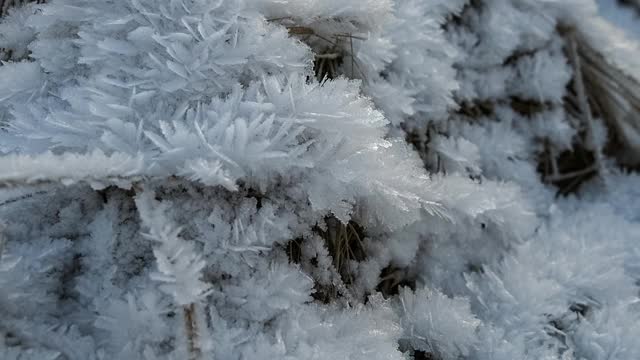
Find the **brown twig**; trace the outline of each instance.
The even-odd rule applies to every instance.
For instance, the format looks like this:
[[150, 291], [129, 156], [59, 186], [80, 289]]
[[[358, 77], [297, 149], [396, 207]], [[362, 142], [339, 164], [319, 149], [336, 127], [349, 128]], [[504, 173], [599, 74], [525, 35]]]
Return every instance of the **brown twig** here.
[[184, 318], [187, 341], [188, 348], [189, 360], [197, 360], [201, 358], [201, 350], [198, 344], [198, 331], [196, 317], [196, 313], [195, 304], [191, 303], [183, 306]]

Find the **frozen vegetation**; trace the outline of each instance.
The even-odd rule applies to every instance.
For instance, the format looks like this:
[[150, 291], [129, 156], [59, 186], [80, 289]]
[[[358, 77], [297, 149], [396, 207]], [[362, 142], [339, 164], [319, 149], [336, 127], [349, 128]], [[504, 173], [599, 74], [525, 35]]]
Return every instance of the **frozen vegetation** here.
[[634, 38], [638, 28], [628, 10], [600, 0], [603, 16], [593, 0], [50, 0], [45, 4], [4, 0], [0, 28], [0, 360], [214, 359], [511, 360], [640, 360], [640, 175], [634, 172], [640, 165], [640, 50]]

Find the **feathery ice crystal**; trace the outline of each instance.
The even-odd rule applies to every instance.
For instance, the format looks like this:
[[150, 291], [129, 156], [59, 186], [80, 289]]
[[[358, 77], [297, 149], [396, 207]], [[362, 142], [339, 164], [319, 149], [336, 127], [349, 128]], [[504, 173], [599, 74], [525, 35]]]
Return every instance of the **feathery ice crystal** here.
[[[46, 2], [0, 1], [0, 359], [369, 359], [621, 359], [639, 359], [640, 207], [639, 177], [621, 170], [618, 163], [637, 165], [640, 161], [637, 95], [625, 91], [640, 79], [639, 45], [601, 17], [594, 0], [50, 0]], [[613, 95], [593, 100], [611, 76], [622, 84]], [[608, 150], [614, 139], [626, 145], [622, 154]]]

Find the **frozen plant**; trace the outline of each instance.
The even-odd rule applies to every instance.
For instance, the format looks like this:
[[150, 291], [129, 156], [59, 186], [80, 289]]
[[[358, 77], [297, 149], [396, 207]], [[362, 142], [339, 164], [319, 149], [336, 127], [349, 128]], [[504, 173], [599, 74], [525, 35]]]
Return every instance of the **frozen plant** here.
[[638, 359], [640, 254], [634, 243], [640, 236], [638, 177], [620, 166], [636, 166], [640, 157], [637, 44], [600, 16], [594, 0], [112, 0], [50, 0], [45, 3], [0, 0], [0, 359], [387, 359]]

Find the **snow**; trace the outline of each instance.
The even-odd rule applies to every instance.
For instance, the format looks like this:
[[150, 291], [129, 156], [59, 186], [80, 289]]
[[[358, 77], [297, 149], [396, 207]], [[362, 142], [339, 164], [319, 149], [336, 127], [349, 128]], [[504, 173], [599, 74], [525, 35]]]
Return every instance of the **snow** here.
[[599, 12], [602, 17], [624, 31], [629, 37], [640, 38], [640, 19], [639, 14], [634, 11], [630, 6], [625, 6], [614, 0], [597, 0]]
[[[640, 79], [636, 22], [629, 9], [601, 0], [510, 0], [311, 0], [113, 0], [55, 0], [17, 5], [0, 19], [0, 314], [0, 359], [374, 359], [401, 360], [425, 356], [440, 359], [639, 359], [640, 212], [639, 176], [621, 167], [609, 144], [620, 135], [628, 137], [627, 155], [640, 158], [632, 144], [638, 107], [632, 95], [594, 93], [585, 52], [593, 51], [614, 74], [611, 78], [626, 86]], [[619, 104], [623, 126], [613, 126], [600, 106], [605, 94]]]

